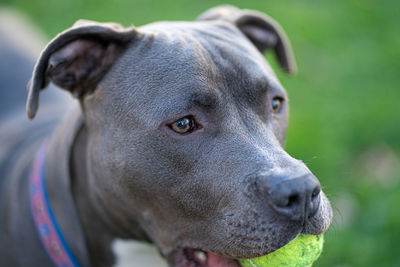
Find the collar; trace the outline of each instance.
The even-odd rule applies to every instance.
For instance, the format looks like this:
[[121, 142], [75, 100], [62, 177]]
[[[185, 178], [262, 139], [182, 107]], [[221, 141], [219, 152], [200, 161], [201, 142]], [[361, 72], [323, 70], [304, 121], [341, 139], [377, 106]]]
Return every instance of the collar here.
[[44, 249], [54, 265], [57, 267], [80, 267], [76, 259], [72, 253], [61, 232], [51, 208], [46, 188], [46, 177], [45, 166], [47, 145], [43, 144], [39, 150], [34, 160], [33, 166], [29, 177], [30, 199], [31, 212], [36, 230]]

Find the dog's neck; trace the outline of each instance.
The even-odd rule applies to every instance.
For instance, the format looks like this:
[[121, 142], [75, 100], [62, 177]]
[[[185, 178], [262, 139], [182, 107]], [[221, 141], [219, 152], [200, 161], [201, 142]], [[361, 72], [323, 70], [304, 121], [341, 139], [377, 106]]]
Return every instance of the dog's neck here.
[[90, 260], [93, 266], [111, 266], [114, 260], [113, 256], [109, 248], [113, 238], [113, 234], [107, 226], [105, 219], [99, 212], [97, 207], [91, 202], [88, 187], [88, 182], [86, 178], [87, 171], [85, 158], [86, 156], [86, 133], [83, 124], [77, 135], [72, 148], [69, 162], [70, 172], [71, 190], [81, 225], [82, 226], [89, 255]]
[[[68, 218], [71, 220], [79, 220], [84, 236], [84, 240], [92, 266], [110, 266], [114, 265], [116, 260], [112, 248], [112, 243], [116, 238], [136, 240], [148, 241], [147, 237], [141, 229], [139, 225], [133, 225], [129, 232], [131, 234], [125, 234], [125, 230], [126, 226], [120, 225], [117, 220], [113, 220], [113, 218], [99, 202], [94, 199], [90, 189], [87, 172], [87, 163], [86, 159], [88, 139], [87, 130], [82, 118], [78, 118], [81, 123], [75, 127], [71, 144], [70, 153], [65, 153], [68, 158], [62, 159], [68, 162], [68, 171], [69, 175], [70, 189], [78, 218]], [[65, 139], [59, 137], [58, 142], [65, 142]], [[72, 246], [82, 246], [73, 241]]]

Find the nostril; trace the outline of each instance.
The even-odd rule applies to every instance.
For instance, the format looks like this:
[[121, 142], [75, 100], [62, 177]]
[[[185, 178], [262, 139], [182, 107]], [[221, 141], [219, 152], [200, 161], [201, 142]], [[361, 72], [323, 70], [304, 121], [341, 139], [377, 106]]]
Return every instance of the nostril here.
[[313, 201], [317, 198], [318, 198], [319, 195], [321, 190], [319, 186], [317, 186], [313, 191], [311, 196], [311, 200]]
[[316, 213], [318, 209], [319, 205], [319, 198], [321, 190], [321, 188], [320, 186], [316, 186], [312, 192], [311, 196], [311, 200], [309, 206], [308, 216], [306, 217], [310, 218], [313, 217]]
[[294, 195], [290, 195], [288, 199], [288, 203], [287, 203], [286, 207], [290, 208], [297, 205], [300, 201], [299, 195], [297, 194], [292, 194]]
[[278, 213], [292, 220], [302, 220], [313, 217], [317, 213], [319, 206], [321, 190], [321, 187], [317, 179], [311, 175], [305, 175], [300, 177], [290, 178], [281, 178], [281, 181], [276, 181], [279, 177], [275, 179], [271, 179], [265, 180], [264, 188], [271, 208]]
[[303, 190], [298, 190], [298, 187], [292, 187], [290, 183], [283, 182], [285, 183], [281, 183], [282, 187], [275, 188], [270, 195], [270, 204], [272, 204], [272, 207], [276, 212], [289, 218], [292, 220], [300, 220], [304, 215], [304, 211], [305, 211], [304, 207], [306, 199], [306, 195], [301, 191]]

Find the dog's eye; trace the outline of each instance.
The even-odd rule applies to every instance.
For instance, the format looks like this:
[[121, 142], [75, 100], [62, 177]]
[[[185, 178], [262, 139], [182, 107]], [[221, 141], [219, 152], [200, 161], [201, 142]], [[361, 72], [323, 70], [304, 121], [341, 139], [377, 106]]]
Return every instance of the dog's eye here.
[[197, 128], [198, 127], [193, 117], [189, 116], [188, 117], [184, 117], [176, 121], [169, 125], [170, 128], [174, 131], [180, 134], [186, 134], [191, 132]]
[[272, 100], [272, 108], [274, 113], [279, 113], [281, 111], [283, 104], [284, 99], [280, 97], [274, 97]]

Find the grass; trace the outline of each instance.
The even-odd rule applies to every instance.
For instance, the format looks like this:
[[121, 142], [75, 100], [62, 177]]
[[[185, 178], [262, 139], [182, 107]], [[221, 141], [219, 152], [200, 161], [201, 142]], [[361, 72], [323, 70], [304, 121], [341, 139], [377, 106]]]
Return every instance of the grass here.
[[[400, 266], [400, 255], [397, 250], [400, 239], [400, 211], [398, 205], [400, 201], [400, 60], [400, 22], [398, 18], [400, 2], [387, 0], [339, 0], [335, 1], [281, 0], [236, 1], [229, 3], [240, 7], [260, 10], [277, 19], [286, 30], [292, 41], [300, 71], [297, 76], [289, 77], [278, 70], [277, 72], [291, 99], [291, 117], [287, 143], [287, 149], [292, 155], [305, 161], [319, 178], [335, 208], [334, 224], [326, 235], [325, 249], [321, 259], [313, 266]], [[50, 37], [73, 24], [79, 18], [119, 22], [126, 26], [144, 24], [157, 20], [192, 20], [207, 8], [226, 2], [218, 1], [186, 1], [102, 0], [43, 1], [1, 0], [3, 4], [19, 8], [31, 17]], [[274, 58], [267, 56], [275, 67]]]

